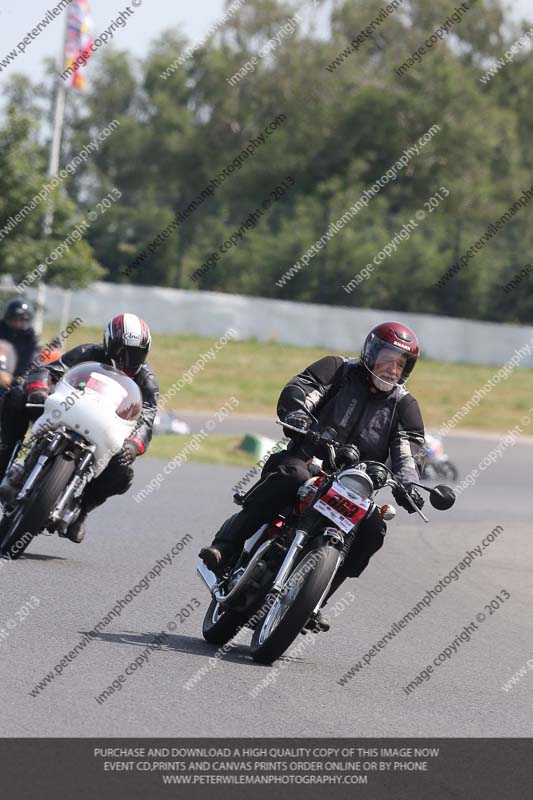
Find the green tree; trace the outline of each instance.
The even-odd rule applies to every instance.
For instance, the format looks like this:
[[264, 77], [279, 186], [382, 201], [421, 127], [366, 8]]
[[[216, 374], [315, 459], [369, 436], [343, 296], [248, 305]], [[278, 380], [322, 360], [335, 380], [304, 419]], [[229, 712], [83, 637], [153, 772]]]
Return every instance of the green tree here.
[[[15, 218], [43, 188], [48, 182], [46, 175], [45, 149], [38, 143], [37, 126], [34, 120], [11, 104], [4, 122], [0, 128], [0, 229], [2, 236], [0, 247], [0, 273], [12, 274], [16, 282], [22, 280], [45, 260], [69, 235], [84, 218], [83, 212], [60, 190], [53, 191], [32, 210], [22, 212], [18, 222]], [[81, 286], [103, 275], [103, 271], [92, 257], [90, 248], [86, 241], [72, 238], [72, 243], [63, 255], [48, 265], [47, 281], [58, 285]], [[47, 201], [54, 203], [55, 212], [53, 232], [50, 237], [43, 237], [43, 221]]]

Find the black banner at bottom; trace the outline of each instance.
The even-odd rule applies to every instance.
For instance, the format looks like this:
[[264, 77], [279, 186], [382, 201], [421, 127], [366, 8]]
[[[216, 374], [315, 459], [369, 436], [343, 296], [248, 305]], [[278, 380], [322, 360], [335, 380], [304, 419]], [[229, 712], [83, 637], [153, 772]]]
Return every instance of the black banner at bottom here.
[[467, 798], [471, 800], [522, 800], [533, 797], [533, 739], [293, 739], [4, 739], [0, 740], [0, 795], [8, 800], [25, 800], [30, 797], [49, 798], [61, 796], [78, 800], [95, 800], [181, 798], [309, 798], [364, 798], [368, 800], [412, 800], [416, 798]]

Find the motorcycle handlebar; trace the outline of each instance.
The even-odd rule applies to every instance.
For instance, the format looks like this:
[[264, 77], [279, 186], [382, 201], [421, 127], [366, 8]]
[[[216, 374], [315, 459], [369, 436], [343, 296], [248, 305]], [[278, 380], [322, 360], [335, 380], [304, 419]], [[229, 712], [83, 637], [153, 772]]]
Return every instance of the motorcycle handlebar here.
[[342, 444], [332, 439], [324, 438], [323, 433], [319, 433], [311, 430], [304, 431], [297, 427], [289, 424], [277, 418], [276, 423], [287, 429], [295, 432], [308, 439], [316, 444], [322, 443], [323, 444], [330, 444], [336, 449], [341, 448]]
[[[335, 440], [328, 437], [324, 437], [323, 432], [319, 433], [311, 430], [307, 431], [303, 431], [294, 426], [285, 423], [278, 418], [276, 422], [286, 428], [295, 432], [308, 439], [315, 444], [321, 444], [328, 447], [333, 464], [335, 465], [335, 450], [339, 449], [342, 445]], [[408, 501], [413, 508], [425, 522], [430, 522], [427, 518], [414, 502], [406, 490], [406, 487], [400, 480], [389, 468], [379, 462], [371, 461], [366, 461], [366, 465], [377, 464], [386, 469], [389, 475], [386, 485], [403, 490]], [[427, 487], [417, 484], [421, 488], [425, 489], [429, 491]]]

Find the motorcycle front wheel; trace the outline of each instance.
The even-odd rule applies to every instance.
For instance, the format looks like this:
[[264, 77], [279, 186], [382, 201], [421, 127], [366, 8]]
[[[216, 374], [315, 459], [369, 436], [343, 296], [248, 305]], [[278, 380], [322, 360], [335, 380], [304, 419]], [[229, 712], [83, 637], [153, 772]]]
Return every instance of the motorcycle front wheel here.
[[5, 557], [16, 560], [23, 554], [34, 537], [42, 528], [46, 527], [50, 514], [71, 478], [75, 468], [75, 462], [59, 454], [50, 464], [46, 466], [44, 472], [26, 500], [22, 501], [11, 513], [5, 514], [0, 522], [0, 557]]
[[330, 544], [324, 544], [307, 552], [289, 577], [282, 593], [278, 595], [269, 594], [266, 599], [264, 616], [255, 629], [251, 645], [252, 658], [259, 663], [271, 664], [283, 654], [293, 642], [309, 619], [335, 573], [339, 558], [339, 551]]

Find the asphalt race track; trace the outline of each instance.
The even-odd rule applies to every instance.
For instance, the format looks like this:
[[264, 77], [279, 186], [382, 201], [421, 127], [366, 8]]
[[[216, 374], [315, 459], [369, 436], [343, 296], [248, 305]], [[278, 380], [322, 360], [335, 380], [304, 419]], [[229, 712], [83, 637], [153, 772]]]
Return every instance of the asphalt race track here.
[[[225, 517], [232, 513], [231, 488], [246, 470], [185, 463], [141, 504], [129, 497], [114, 498], [90, 517], [86, 541], [78, 545], [52, 537], [39, 537], [19, 562], [0, 562], [0, 674], [2, 683], [1, 736], [374, 736], [531, 737], [533, 668], [507, 692], [500, 687], [528, 662], [533, 666], [531, 599], [533, 550], [531, 443], [521, 442], [506, 450], [446, 514], [429, 508], [430, 525], [401, 511], [390, 525], [385, 544], [362, 577], [343, 585], [337, 594], [347, 608], [335, 607], [332, 630], [315, 638], [300, 637], [298, 654], [277, 663], [278, 672], [251, 662], [245, 639], [221, 659], [210, 662], [214, 649], [201, 638], [201, 624], [209, 596], [195, 572], [198, 551]], [[443, 578], [499, 524], [503, 528], [467, 568], [457, 573], [420, 613], [368, 657], [362, 668], [340, 686], [339, 679]], [[498, 443], [494, 439], [450, 437], [446, 445], [464, 476]], [[192, 536], [157, 578], [154, 574], [93, 639], [85, 635], [160, 562], [178, 541]], [[134, 492], [139, 491], [165, 464], [144, 457], [138, 464]], [[448, 647], [450, 654], [408, 694], [403, 689]], [[82, 639], [88, 642], [72, 661], [55, 668]], [[476, 629], [452, 648], [450, 644], [479, 616]], [[141, 665], [122, 682], [118, 678], [137, 657]], [[95, 698], [115, 681], [116, 689], [99, 703]], [[188, 689], [183, 686], [204, 666], [204, 675]], [[36, 693], [34, 687], [51, 671], [56, 675]], [[153, 638], [163, 630], [165, 635], [158, 646]], [[498, 594], [502, 599], [485, 608]]]

